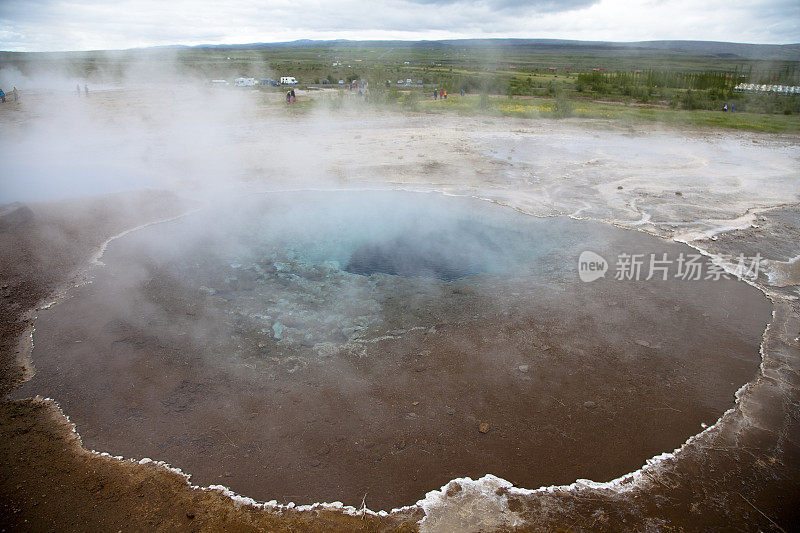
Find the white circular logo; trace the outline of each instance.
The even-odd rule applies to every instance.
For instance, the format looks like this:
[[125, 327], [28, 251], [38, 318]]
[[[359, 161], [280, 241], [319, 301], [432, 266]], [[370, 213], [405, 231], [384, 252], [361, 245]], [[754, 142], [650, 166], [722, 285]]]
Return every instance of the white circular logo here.
[[595, 252], [589, 251], [585, 251], [580, 254], [578, 263], [578, 271], [580, 279], [584, 282], [590, 282], [604, 276], [608, 268], [608, 264], [604, 258]]

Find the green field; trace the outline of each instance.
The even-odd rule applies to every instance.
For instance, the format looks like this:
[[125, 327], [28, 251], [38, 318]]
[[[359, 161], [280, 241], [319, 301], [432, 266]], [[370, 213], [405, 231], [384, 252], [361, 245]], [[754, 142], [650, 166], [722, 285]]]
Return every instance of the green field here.
[[[800, 86], [800, 45], [750, 45], [730, 43], [680, 42], [626, 43], [588, 43], [567, 41], [482, 40], [476, 41], [406, 42], [306, 42], [210, 47], [184, 47], [95, 52], [45, 53], [0, 53], [0, 65], [28, 74], [51, 72], [96, 83], [125, 79], [132, 72], [146, 80], [185, 83], [207, 82], [212, 79], [296, 77], [302, 86], [339, 86], [338, 81], [368, 81], [368, 100], [374, 105], [395, 106], [417, 112], [475, 114], [532, 118], [591, 118], [641, 123], [656, 122], [679, 126], [739, 129], [770, 132], [800, 132], [800, 95], [743, 94], [733, 90], [741, 82]], [[444, 102], [432, 101], [433, 88], [446, 89], [452, 96]], [[398, 79], [413, 79], [414, 87], [397, 86]], [[736, 113], [722, 113], [724, 104], [736, 107]], [[311, 104], [304, 104], [292, 112], [301, 112]], [[463, 88], [468, 97], [458, 95]]]
[[638, 124], [644, 123], [661, 124], [677, 127], [686, 126], [701, 128], [725, 128], [774, 133], [800, 132], [800, 115], [769, 114], [742, 112], [731, 112], [725, 113], [717, 111], [672, 109], [649, 106], [620, 105], [588, 100], [567, 100], [564, 109], [559, 109], [559, 103], [556, 99], [540, 98], [491, 98], [482, 104], [480, 96], [469, 96], [461, 97], [456, 95], [444, 101], [420, 101], [419, 108], [427, 112], [438, 113], [455, 113], [465, 115], [475, 115], [504, 116], [522, 118], [564, 118], [573, 117], [591, 119], [613, 120], [621, 123]]

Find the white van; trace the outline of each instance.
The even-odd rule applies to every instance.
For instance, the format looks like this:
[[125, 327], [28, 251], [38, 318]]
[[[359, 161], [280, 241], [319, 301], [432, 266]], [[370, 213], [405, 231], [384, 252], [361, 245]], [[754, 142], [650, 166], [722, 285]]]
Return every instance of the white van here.
[[297, 80], [293, 77], [288, 76], [286, 77], [281, 77], [279, 82], [283, 85], [289, 85], [298, 84]]
[[238, 87], [256, 86], [256, 82], [255, 78], [236, 78], [234, 81], [234, 85]]

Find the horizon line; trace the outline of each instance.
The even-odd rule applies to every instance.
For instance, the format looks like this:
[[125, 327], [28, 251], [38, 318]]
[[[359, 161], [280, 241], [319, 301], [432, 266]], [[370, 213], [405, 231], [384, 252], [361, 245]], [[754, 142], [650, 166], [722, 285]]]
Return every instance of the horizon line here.
[[344, 38], [332, 39], [313, 39], [303, 38], [287, 41], [258, 41], [242, 43], [225, 43], [175, 44], [156, 45], [122, 48], [71, 50], [32, 50], [26, 51], [0, 50], [0, 53], [17, 54], [111, 52], [125, 52], [161, 49], [192, 48], [230, 48], [265, 45], [290, 45], [302, 43], [437, 43], [445, 43], [465, 41], [521, 41], [558, 42], [588, 44], [608, 44], [627, 45], [657, 43], [690, 43], [723, 44], [753, 46], [785, 47], [800, 46], [800, 42], [782, 43], [760, 43], [695, 39], [659, 39], [624, 41], [590, 40], [558, 38], [500, 37], [460, 37], [456, 38], [434, 39], [351, 39]]

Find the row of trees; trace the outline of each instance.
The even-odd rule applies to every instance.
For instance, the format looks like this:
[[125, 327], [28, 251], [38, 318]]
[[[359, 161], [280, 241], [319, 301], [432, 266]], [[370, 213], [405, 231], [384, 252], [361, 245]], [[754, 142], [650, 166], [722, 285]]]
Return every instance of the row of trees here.
[[700, 90], [713, 90], [725, 92], [731, 92], [736, 85], [745, 79], [747, 75], [741, 74], [737, 71], [727, 72], [708, 71], [704, 72], [677, 72], [648, 70], [639, 72], [594, 72], [578, 73], [577, 84], [579, 90], [585, 88], [602, 94], [610, 92], [612, 88], [639, 87], [653, 90], [657, 88], [666, 88]]
[[[734, 87], [738, 84], [758, 76], [750, 70], [746, 72], [736, 69], [726, 72], [715, 71], [695, 72], [644, 71], [636, 72], [586, 72], [578, 74], [575, 87], [578, 92], [588, 92], [601, 97], [615, 97], [630, 98], [645, 103], [656, 101], [685, 109], [720, 109], [726, 103], [733, 104], [738, 110], [771, 113], [781, 113], [792, 114], [800, 111], [800, 99], [791, 96], [769, 95], [746, 95], [734, 92]], [[786, 76], [791, 77], [795, 71], [786, 70]]]

